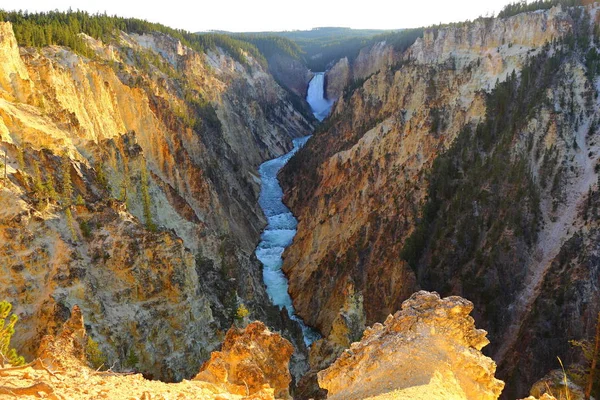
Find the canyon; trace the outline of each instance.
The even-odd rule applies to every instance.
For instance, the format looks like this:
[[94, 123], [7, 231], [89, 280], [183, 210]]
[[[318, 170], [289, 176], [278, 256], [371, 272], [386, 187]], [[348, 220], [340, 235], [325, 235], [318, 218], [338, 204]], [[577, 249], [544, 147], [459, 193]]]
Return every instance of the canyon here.
[[[330, 63], [324, 72], [309, 71], [301, 55], [267, 46], [254, 36], [209, 34], [197, 36], [129, 21], [107, 35], [77, 34], [87, 50], [56, 44], [35, 47], [20, 44], [22, 21], [0, 22], [0, 148], [3, 176], [0, 189], [0, 299], [12, 303], [19, 322], [11, 344], [32, 363], [23, 368], [0, 367], [0, 398], [9, 387], [24, 393], [32, 387], [54, 398], [97, 398], [316, 399], [406, 398], [513, 399], [560, 392], [559, 358], [570, 374], [588, 362], [574, 342], [594, 339], [600, 307], [599, 240], [600, 8], [597, 3], [572, 7], [557, 1], [551, 8], [392, 33]], [[108, 371], [90, 369], [83, 354], [90, 341], [98, 346]]]

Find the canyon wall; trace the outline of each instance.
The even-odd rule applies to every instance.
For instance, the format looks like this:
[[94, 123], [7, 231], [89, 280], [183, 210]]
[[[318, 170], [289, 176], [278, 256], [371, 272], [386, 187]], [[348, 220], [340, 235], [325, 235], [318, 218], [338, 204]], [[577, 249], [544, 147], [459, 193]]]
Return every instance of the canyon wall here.
[[303, 99], [307, 98], [306, 97], [309, 83], [314, 75], [302, 62], [289, 56], [275, 54], [269, 58], [269, 69], [274, 78], [288, 88], [295, 94]]
[[[362, 85], [338, 100], [331, 117], [281, 173], [287, 203], [300, 221], [294, 243], [286, 252], [283, 267], [290, 280], [290, 289], [296, 311], [308, 324], [317, 327], [326, 338], [313, 358], [319, 360], [335, 358], [359, 329], [361, 317], [348, 318], [348, 309], [361, 310], [367, 325], [383, 320], [418, 288], [467, 297], [475, 302], [475, 321], [490, 333], [491, 346], [486, 350], [499, 364], [499, 378], [507, 380], [506, 398], [525, 395], [530, 385], [555, 366], [550, 358], [560, 355], [574, 361], [576, 350], [569, 349], [568, 336], [588, 337], [595, 323], [597, 283], [593, 258], [581, 259], [575, 284], [557, 287], [574, 270], [573, 251], [560, 258], [565, 246], [589, 249], [584, 254], [595, 254], [592, 237], [577, 242], [573, 232], [594, 232], [579, 215], [588, 197], [596, 191], [596, 142], [597, 111], [596, 66], [585, 55], [594, 41], [595, 7], [569, 9], [555, 8], [502, 19], [482, 18], [472, 22], [427, 30], [394, 64], [370, 76]], [[557, 291], [569, 296], [557, 304]], [[551, 348], [539, 359], [534, 353]], [[516, 361], [525, 351], [530, 357]], [[570, 312], [568, 321], [558, 319]]]
[[394, 49], [395, 48], [384, 41], [373, 44], [374, 45], [361, 49], [356, 59], [350, 62], [347, 57], [341, 59], [326, 72], [326, 95], [328, 99], [336, 100], [343, 95], [345, 87], [355, 81], [363, 80], [374, 74], [395, 64], [401, 59], [402, 54]]
[[260, 64], [247, 55], [244, 65], [218, 48], [200, 54], [163, 33], [138, 35], [120, 32], [110, 44], [83, 36], [96, 56], [87, 59], [64, 47], [52, 46], [39, 49], [18, 47], [9, 22], [0, 24], [0, 145], [7, 154], [7, 180], [1, 183], [1, 263], [0, 298], [10, 301], [21, 318], [21, 328], [14, 342], [25, 355], [33, 354], [42, 336], [53, 331], [69, 317], [69, 311], [76, 303], [89, 323], [88, 330], [117, 369], [131, 353], [140, 359], [136, 369], [156, 378], [176, 380], [193, 375], [223, 337], [241, 303], [246, 305], [252, 316], [282, 326], [280, 313], [269, 304], [262, 280], [261, 268], [253, 253], [265, 220], [258, 205], [259, 181], [256, 171], [261, 162], [289, 151], [292, 138], [308, 134], [313, 127], [287, 100], [288, 96]]
[[270, 331], [260, 322], [249, 323], [245, 328], [232, 327], [227, 333], [223, 350], [212, 354], [211, 359], [203, 365], [202, 370], [194, 379], [176, 383], [168, 383], [146, 379], [140, 374], [91, 369], [86, 360], [86, 343], [89, 338], [81, 310], [76, 305], [71, 312], [71, 316], [56, 334], [44, 336], [36, 361], [18, 368], [9, 364], [0, 367], [0, 397], [27, 399], [45, 398], [74, 400], [95, 398], [118, 399], [157, 399], [180, 398], [203, 400], [263, 400], [288, 399], [287, 386], [290, 380], [288, 366], [293, 346], [278, 334]]

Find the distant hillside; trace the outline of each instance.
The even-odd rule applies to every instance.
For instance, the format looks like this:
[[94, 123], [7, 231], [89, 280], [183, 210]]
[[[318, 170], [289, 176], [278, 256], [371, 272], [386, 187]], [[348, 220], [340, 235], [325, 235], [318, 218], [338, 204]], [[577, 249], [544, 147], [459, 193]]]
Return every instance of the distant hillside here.
[[384, 34], [389, 34], [395, 31], [384, 30], [356, 29], [338, 27], [324, 27], [308, 30], [273, 32], [235, 33], [229, 33], [239, 39], [248, 40], [259, 47], [255, 42], [257, 38], [274, 37], [278, 37], [287, 39], [299, 47], [307, 67], [313, 71], [323, 71], [332, 63], [341, 58], [346, 57], [352, 59], [357, 56], [360, 49], [372, 43], [374, 37]]

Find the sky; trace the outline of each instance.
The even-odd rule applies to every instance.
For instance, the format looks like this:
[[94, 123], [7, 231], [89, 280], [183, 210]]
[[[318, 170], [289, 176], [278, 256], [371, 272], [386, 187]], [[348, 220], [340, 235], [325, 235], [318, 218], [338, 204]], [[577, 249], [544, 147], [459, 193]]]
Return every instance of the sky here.
[[66, 0], [0, 0], [0, 8], [7, 10], [49, 11], [56, 9], [63, 11], [70, 7], [74, 10], [85, 10], [92, 13], [101, 12], [127, 17], [135, 17], [190, 31], [223, 30], [240, 32], [263, 31], [303, 30], [327, 26], [380, 29], [390, 29], [411, 28], [441, 23], [465, 21], [499, 12], [504, 5], [514, 1], [508, 0], [330, 0], [306, 0], [300, 1], [270, 0], [163, 0], [159, 2], [154, 0], [139, 1], [123, 0], [88, 0], [84, 1]]

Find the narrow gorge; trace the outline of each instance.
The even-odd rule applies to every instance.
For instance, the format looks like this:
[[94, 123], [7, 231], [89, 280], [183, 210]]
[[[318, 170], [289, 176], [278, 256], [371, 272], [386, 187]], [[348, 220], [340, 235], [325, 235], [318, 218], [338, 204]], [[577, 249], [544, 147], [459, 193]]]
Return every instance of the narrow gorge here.
[[[285, 249], [291, 244], [296, 233], [297, 221], [293, 215], [282, 201], [283, 193], [278, 180], [277, 175], [286, 162], [309, 140], [310, 136], [293, 140], [293, 150], [277, 158], [264, 162], [259, 169], [261, 184], [259, 203], [267, 220], [267, 225], [261, 236], [261, 241], [254, 252], [263, 265], [263, 278], [269, 297], [275, 306], [286, 309], [291, 319], [299, 324], [303, 333], [305, 345], [309, 346], [321, 336], [309, 327], [295, 314], [291, 298], [288, 293], [288, 281], [281, 269]], [[318, 73], [310, 80], [306, 99], [317, 119], [322, 120], [326, 117], [333, 103], [324, 98], [324, 73]]]

